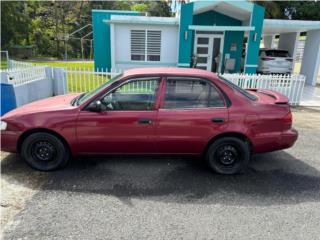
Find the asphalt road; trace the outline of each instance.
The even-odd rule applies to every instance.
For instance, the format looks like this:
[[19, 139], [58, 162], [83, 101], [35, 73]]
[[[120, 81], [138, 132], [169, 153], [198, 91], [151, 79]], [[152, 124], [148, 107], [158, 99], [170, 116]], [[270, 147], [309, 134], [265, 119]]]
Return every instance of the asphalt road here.
[[[320, 239], [320, 130], [308, 129], [300, 129], [300, 138], [296, 145], [289, 150], [255, 156], [247, 172], [243, 175], [231, 176], [223, 176], [211, 173], [198, 159], [170, 158], [126, 158], [80, 159], [74, 161], [65, 169], [50, 173], [44, 185], [27, 203], [24, 210], [19, 213], [5, 230], [4, 239], [140, 239], [274, 239]], [[19, 156], [10, 154], [7, 159], [10, 164], [2, 166], [2, 170], [8, 174], [28, 168], [25, 164], [21, 164]], [[16, 163], [19, 169], [12, 167]]]

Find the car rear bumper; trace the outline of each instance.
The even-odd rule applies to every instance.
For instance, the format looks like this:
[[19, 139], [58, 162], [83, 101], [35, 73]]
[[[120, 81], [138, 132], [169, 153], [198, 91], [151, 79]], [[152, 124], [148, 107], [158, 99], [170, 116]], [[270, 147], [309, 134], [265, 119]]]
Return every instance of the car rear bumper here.
[[269, 152], [273, 151], [280, 150], [292, 147], [296, 141], [298, 137], [298, 133], [297, 130], [296, 130], [292, 128], [292, 129], [284, 131], [279, 134], [268, 134], [268, 136], [260, 137], [254, 140], [254, 153], [258, 153]]
[[280, 142], [279, 142], [281, 146], [281, 149], [289, 148], [293, 146], [296, 141], [298, 137], [298, 131], [292, 128], [292, 129], [289, 130], [282, 133]]
[[263, 68], [257, 69], [261, 72], [266, 74], [269, 73], [271, 74], [272, 73], [290, 74], [291, 74], [292, 70], [293, 69], [285, 67], [283, 68], [279, 68], [269, 67], [271, 68], [267, 67], [261, 67]]
[[21, 134], [21, 132], [13, 131], [2, 131], [1, 134], [1, 151], [12, 152], [17, 152], [17, 143], [19, 138]]

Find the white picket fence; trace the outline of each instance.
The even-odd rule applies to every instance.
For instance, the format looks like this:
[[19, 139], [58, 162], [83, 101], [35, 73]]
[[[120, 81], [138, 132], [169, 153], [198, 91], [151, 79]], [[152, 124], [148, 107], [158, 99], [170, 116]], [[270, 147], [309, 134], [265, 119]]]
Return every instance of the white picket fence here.
[[114, 76], [119, 74], [120, 72], [119, 70], [113, 69], [109, 72], [105, 71], [106, 69], [99, 68], [94, 70], [95, 69], [89, 68], [82, 68], [75, 67], [71, 68], [65, 68], [65, 72], [67, 77], [68, 83], [68, 92], [86, 92], [95, 89], [104, 83], [105, 83], [110, 80]]
[[[298, 105], [301, 99], [302, 94], [305, 82], [305, 75], [269, 75], [247, 74], [223, 74], [220, 76], [243, 88], [270, 89], [281, 93], [289, 98], [290, 105]], [[64, 73], [67, 78], [68, 92], [86, 92], [95, 89], [115, 76], [122, 72], [117, 69], [113, 69], [109, 72], [104, 69], [81, 68], [76, 67], [72, 68], [65, 68]], [[29, 63], [21, 62], [10, 60], [14, 64], [15, 68], [3, 70], [7, 75], [8, 82], [13, 84], [15, 87], [21, 85], [46, 78], [46, 66], [36, 66]], [[143, 87], [145, 89], [145, 83], [140, 83], [143, 85], [131, 84], [130, 88], [134, 89]], [[150, 89], [154, 86], [150, 85]]]
[[267, 89], [276, 91], [288, 97], [291, 105], [298, 105], [301, 99], [302, 94], [305, 82], [305, 75], [284, 75], [278, 74], [270, 75], [248, 74], [222, 74], [221, 77], [228, 80], [242, 88], [246, 89], [250, 88], [261, 89]]
[[7, 75], [9, 85], [10, 84], [14, 84], [12, 85], [17, 86], [31, 82], [37, 81], [46, 78], [46, 66], [33, 66], [31, 67], [26, 68], [8, 69], [4, 70], [4, 71]]
[[[286, 75], [278, 74], [270, 75], [248, 74], [222, 74], [221, 76], [226, 79], [232, 82], [240, 87], [245, 89], [249, 88], [262, 89], [268, 89], [276, 91], [288, 97], [290, 104], [294, 105], [298, 105], [301, 99], [302, 94], [305, 82], [305, 75]], [[102, 84], [108, 81], [113, 77], [122, 71], [112, 69], [112, 72], [102, 71], [106, 69], [97, 69], [95, 70], [87, 68], [66, 68], [65, 71], [67, 76], [68, 84], [68, 92], [84, 92], [92, 90], [98, 87]], [[140, 83], [143, 85], [131, 85], [132, 89], [137, 89], [143, 87], [145, 88], [144, 83]], [[150, 88], [154, 87], [150, 85]]]
[[34, 64], [26, 62], [13, 60], [11, 59], [9, 59], [9, 61], [8, 68], [11, 69], [16, 69], [27, 68], [34, 67]]

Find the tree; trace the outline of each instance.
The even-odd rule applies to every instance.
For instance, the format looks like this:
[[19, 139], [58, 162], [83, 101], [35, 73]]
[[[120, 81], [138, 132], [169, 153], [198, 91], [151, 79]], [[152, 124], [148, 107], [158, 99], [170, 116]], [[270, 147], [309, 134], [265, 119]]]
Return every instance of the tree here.
[[134, 4], [131, 6], [131, 10], [136, 11], [143, 12], [147, 12], [148, 6], [147, 4], [143, 3], [136, 3], [138, 4]]
[[[70, 57], [80, 57], [80, 42], [77, 38], [66, 41], [60, 37], [65, 34], [70, 33], [86, 25], [91, 23], [91, 15], [92, 9], [125, 10], [133, 10], [143, 12], [147, 12], [149, 16], [171, 16], [169, 5], [164, 1], [89, 1], [89, 0], [74, 2], [76, 1], [53, 1], [10, 1], [1, 2], [1, 45], [2, 49], [7, 49], [16, 44], [27, 45], [31, 44], [35, 46], [37, 55], [42, 56], [54, 56], [62, 59], [65, 48], [67, 48]], [[90, 52], [90, 41], [84, 41], [84, 54], [88, 56]], [[78, 33], [75, 37], [80, 37], [88, 33], [88, 29]]]
[[258, 4], [265, 7], [265, 18], [275, 19], [285, 19], [308, 20], [315, 20], [320, 21], [320, 2], [314, 1], [263, 1], [265, 2], [259, 1], [254, 1]]
[[2, 49], [7, 49], [10, 45], [19, 44], [23, 44], [21, 43], [29, 44], [29, 37], [28, 32], [29, 26], [31, 22], [27, 16], [25, 12], [25, 2], [2, 2], [1, 5], [1, 45]]
[[171, 15], [171, 10], [168, 4], [164, 1], [149, 1], [148, 4], [148, 8], [147, 10], [150, 16], [168, 17], [172, 16]]

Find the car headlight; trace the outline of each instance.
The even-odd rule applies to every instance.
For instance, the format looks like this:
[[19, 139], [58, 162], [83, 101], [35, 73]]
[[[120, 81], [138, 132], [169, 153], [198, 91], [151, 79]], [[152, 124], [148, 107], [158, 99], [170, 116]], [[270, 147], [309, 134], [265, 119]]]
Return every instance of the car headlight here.
[[3, 131], [1, 130], [6, 130], [7, 126], [7, 123], [4, 121], [0, 121], [0, 130]]

